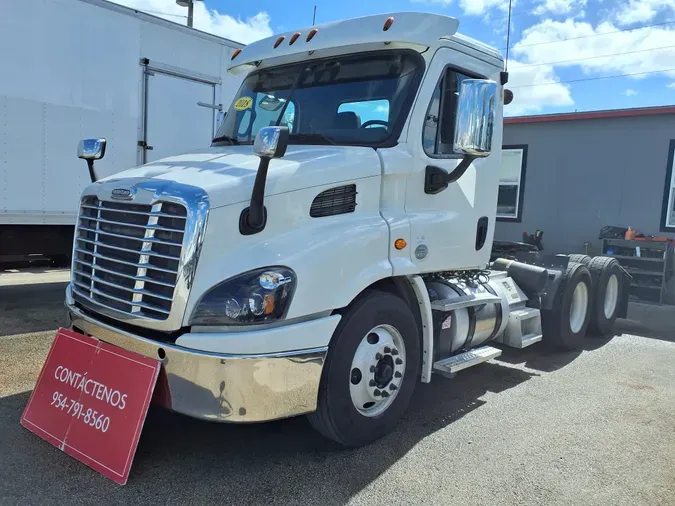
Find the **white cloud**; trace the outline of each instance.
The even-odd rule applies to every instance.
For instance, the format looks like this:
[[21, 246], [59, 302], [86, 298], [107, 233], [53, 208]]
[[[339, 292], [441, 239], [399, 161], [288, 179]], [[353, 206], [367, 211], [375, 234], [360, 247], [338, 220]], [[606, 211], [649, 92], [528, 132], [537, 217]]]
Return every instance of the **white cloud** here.
[[537, 7], [531, 12], [535, 15], [542, 15], [547, 13], [556, 14], [569, 14], [574, 10], [583, 8], [586, 4], [588, 0], [539, 0]]
[[672, 83], [671, 83], [665, 86], [669, 87], [667, 88], [675, 89], [675, 82], [674, 82]]
[[[604, 22], [594, 27], [589, 23], [568, 19], [563, 22], [546, 20], [523, 31], [523, 38], [513, 46], [513, 54], [524, 63], [532, 64], [560, 62], [554, 67], [578, 67], [585, 73], [591, 75], [603, 75], [628, 74], [664, 71], [664, 75], [675, 77], [675, 71], [665, 71], [675, 67], [675, 29], [668, 27], [651, 27], [643, 29], [613, 33], [619, 29], [610, 22]], [[546, 43], [552, 41], [559, 41], [563, 39], [572, 39], [554, 43]], [[636, 80], [646, 76], [634, 76]]]
[[[237, 18], [221, 13], [214, 9], [209, 9], [205, 2], [196, 2], [194, 8], [194, 28], [242, 43], [249, 43], [272, 35], [273, 31], [270, 25], [270, 16], [264, 11], [259, 12], [255, 15], [245, 19]], [[148, 12], [154, 15], [179, 23], [186, 23], [187, 9], [179, 6], [172, 0], [114, 0], [116, 3], [139, 10]]]
[[[558, 79], [551, 66], [524, 67], [519, 61], [509, 61], [509, 82], [506, 87], [514, 92], [513, 102], [504, 108], [505, 116], [510, 116], [540, 112], [546, 107], [558, 107], [569, 106], [574, 104], [569, 87], [563, 84], [557, 83]], [[553, 84], [534, 86], [530, 85], [544, 82]]]
[[634, 96], [638, 94], [638, 91], [637, 91], [633, 89], [626, 89], [623, 94], [628, 97]]
[[675, 0], [629, 0], [628, 2], [620, 6], [616, 14], [616, 20], [619, 25], [628, 25], [636, 23], [641, 23], [650, 21], [655, 18], [658, 14], [664, 11], [671, 11], [675, 10]]
[[[507, 13], [509, 3], [508, 1], [500, 0], [458, 0], [459, 5], [465, 14], [470, 15], [482, 15], [493, 9], [497, 9]], [[445, 6], [449, 6], [455, 3], [455, 0], [412, 0], [415, 1], [420, 1], [430, 3], [439, 4]], [[511, 4], [514, 8], [517, 2], [514, 0]]]

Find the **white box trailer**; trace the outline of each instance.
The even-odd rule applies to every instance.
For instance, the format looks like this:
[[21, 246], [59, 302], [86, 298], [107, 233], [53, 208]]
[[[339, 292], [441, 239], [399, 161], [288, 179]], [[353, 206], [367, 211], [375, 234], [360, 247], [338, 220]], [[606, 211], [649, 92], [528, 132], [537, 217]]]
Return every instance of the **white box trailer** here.
[[241, 80], [226, 73], [233, 51], [243, 45], [103, 0], [24, 0], [20, 2], [0, 2], [0, 68], [3, 76], [0, 84], [0, 260], [21, 254], [69, 255], [80, 193], [91, 182], [85, 167], [73, 157], [80, 138], [100, 136], [108, 139], [107, 157], [96, 166], [100, 178], [134, 166], [209, 145], [219, 118], [220, 103], [228, 104], [239, 86]]

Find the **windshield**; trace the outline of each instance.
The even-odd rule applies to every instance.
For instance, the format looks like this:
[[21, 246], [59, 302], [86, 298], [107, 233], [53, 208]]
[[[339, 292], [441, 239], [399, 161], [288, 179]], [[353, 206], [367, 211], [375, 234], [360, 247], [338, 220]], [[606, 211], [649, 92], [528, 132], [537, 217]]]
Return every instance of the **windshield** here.
[[391, 141], [398, 133], [408, 111], [421, 69], [419, 56], [412, 52], [388, 52], [344, 56], [313, 62], [304, 62], [255, 72], [246, 77], [214, 139], [214, 144], [252, 144], [261, 127], [279, 125], [290, 128], [290, 144], [345, 144], [375, 146]]

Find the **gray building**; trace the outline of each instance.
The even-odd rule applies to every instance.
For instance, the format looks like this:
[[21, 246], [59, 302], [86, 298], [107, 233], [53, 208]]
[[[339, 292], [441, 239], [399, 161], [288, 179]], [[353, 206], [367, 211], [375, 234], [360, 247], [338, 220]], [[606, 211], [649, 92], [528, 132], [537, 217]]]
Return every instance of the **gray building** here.
[[597, 238], [601, 227], [609, 225], [625, 227], [630, 226], [646, 235], [675, 237], [675, 175], [672, 170], [675, 145], [675, 107], [647, 108], [507, 118], [504, 122], [504, 149], [495, 240], [521, 241], [523, 232], [534, 233], [537, 228], [544, 231], [543, 242], [547, 252], [583, 253], [586, 245], [590, 253], [599, 254], [603, 243]]

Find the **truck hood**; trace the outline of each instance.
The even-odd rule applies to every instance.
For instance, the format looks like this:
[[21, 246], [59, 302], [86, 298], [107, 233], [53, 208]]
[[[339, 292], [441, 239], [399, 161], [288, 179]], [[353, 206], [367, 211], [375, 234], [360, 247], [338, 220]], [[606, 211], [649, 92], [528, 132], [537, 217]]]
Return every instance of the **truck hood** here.
[[[252, 153], [252, 146], [235, 146], [215, 147], [165, 158], [122, 172], [101, 180], [108, 183], [129, 178], [138, 178], [170, 181], [200, 187], [208, 193], [211, 208], [249, 201], [260, 159]], [[375, 149], [356, 146], [317, 146], [295, 145], [289, 146], [284, 157], [270, 161], [265, 194], [269, 196], [315, 186], [380, 175], [382, 167]]]

